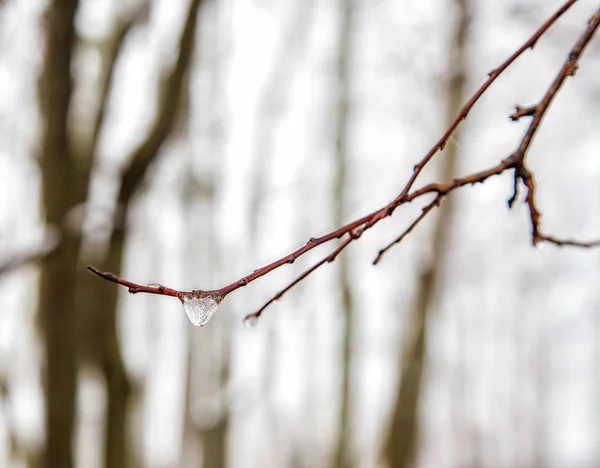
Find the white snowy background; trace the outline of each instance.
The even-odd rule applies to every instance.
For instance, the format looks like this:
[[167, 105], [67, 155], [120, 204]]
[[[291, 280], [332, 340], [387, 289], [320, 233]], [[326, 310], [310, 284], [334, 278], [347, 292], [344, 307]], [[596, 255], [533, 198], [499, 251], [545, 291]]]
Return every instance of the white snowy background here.
[[[336, 52], [337, 1], [329, 0], [225, 0], [209, 3], [203, 12], [191, 81], [190, 128], [165, 146], [131, 215], [124, 276], [140, 283], [157, 282], [180, 289], [221, 287], [335, 227], [332, 211], [333, 144], [331, 123]], [[506, 202], [513, 190], [509, 173], [455, 193], [458, 217], [447, 235], [451, 238], [443, 290], [430, 320], [419, 467], [510, 466], [600, 467], [600, 251], [531, 245], [528, 209], [520, 202], [509, 212]], [[191, 326], [177, 300], [121, 292], [120, 335], [130, 376], [143, 388], [137, 420], [138, 449], [145, 467], [177, 467], [181, 448], [188, 350], [191, 345], [199, 355], [219, 329], [231, 344], [230, 379], [227, 389], [204, 393], [191, 408], [204, 425], [228, 403], [231, 413], [228, 444], [231, 467], [289, 466], [293, 458], [305, 466], [326, 466], [335, 438], [339, 399], [341, 339], [334, 264], [325, 266], [268, 309], [255, 328], [244, 327], [241, 320], [328, 250], [321, 247], [292, 266], [286, 266], [227, 297], [207, 328]], [[360, 1], [352, 63], [351, 173], [349, 221], [386, 203], [399, 192], [413, 167], [445, 129], [442, 85], [453, 10], [451, 0], [404, 1]], [[347, 249], [353, 290], [359, 309], [353, 361], [353, 447], [357, 466], [374, 467], [398, 380], [398, 359], [405, 311], [410, 305], [430, 234], [427, 220], [375, 268], [371, 264], [375, 254], [417, 215], [419, 202], [401, 209]], [[31, 249], [52, 233], [43, 231], [36, 155], [39, 135], [36, 88], [42, 57], [43, 1], [4, 1], [0, 7], [0, 259]], [[599, 37], [584, 58], [576, 78], [568, 81], [552, 106], [527, 157], [536, 179], [544, 231], [558, 236], [590, 239], [600, 236], [600, 85], [598, 81]], [[101, 165], [93, 181], [87, 230], [100, 237], [116, 191], [111, 178], [148, 127], [159, 66], [172, 60], [187, 2], [183, 0], [156, 0], [147, 24], [132, 33], [118, 68], [108, 127], [101, 137]], [[547, 88], [598, 2], [582, 0], [493, 85], [473, 110], [453, 144], [461, 148], [460, 175], [491, 166], [515, 150], [528, 123], [508, 119], [516, 104], [534, 104]], [[0, 278], [0, 373], [11, 391], [0, 407], [0, 466], [24, 466], [9, 457], [8, 427], [30, 448], [43, 441], [42, 349], [35, 322], [37, 267], [29, 266]], [[559, 6], [559, 1], [478, 0], [469, 40], [469, 86], [471, 92]], [[98, 468], [104, 398], [98, 375], [85, 374], [80, 378], [77, 466]], [[282, 96], [276, 96], [275, 119], [260, 119], [273, 71], [286, 54], [286, 37], [300, 15], [306, 15], [306, 31], [290, 67]], [[105, 36], [125, 0], [86, 0], [77, 20], [78, 29], [91, 42]], [[84, 54], [76, 65], [75, 76], [94, 76], [98, 59]], [[214, 205], [208, 206], [198, 195], [208, 180], [213, 181]], [[259, 207], [252, 206], [256, 179], [262, 180]], [[75, 109], [85, 112], [85, 94], [76, 98]], [[432, 169], [419, 178], [421, 184], [436, 177]], [[214, 247], [201, 244], [209, 232]], [[200, 366], [193, 378], [204, 378]]]

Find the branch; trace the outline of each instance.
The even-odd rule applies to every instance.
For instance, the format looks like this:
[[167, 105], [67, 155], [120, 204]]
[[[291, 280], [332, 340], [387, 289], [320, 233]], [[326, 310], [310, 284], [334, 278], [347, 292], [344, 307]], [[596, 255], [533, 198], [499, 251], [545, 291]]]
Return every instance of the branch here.
[[[460, 178], [456, 178], [446, 184], [432, 183], [410, 192], [411, 187], [421, 171], [437, 151], [442, 148], [449, 137], [477, 100], [497, 77], [501, 73], [526, 49], [533, 46], [543, 34], [576, 0], [571, 0], [566, 3], [516, 52], [499, 67], [492, 71], [488, 79], [466, 104], [435, 146], [415, 167], [414, 171], [401, 193], [391, 202], [380, 209], [347, 224], [318, 238], [312, 238], [302, 247], [272, 263], [257, 269], [239, 280], [216, 290], [198, 292], [204, 295], [217, 295], [221, 300], [234, 291], [286, 264], [293, 263], [296, 259], [318, 246], [337, 238], [348, 236], [335, 250], [305, 271], [286, 287], [277, 293], [262, 307], [256, 312], [246, 316], [245, 320], [249, 323], [254, 323], [267, 307], [321, 266], [334, 260], [347, 246], [380, 221], [392, 215], [396, 208], [430, 193], [435, 193], [436, 197], [398, 239], [380, 252], [375, 262], [393, 245], [399, 242], [448, 194], [458, 188], [483, 182], [492, 176], [499, 175], [510, 169], [515, 171], [515, 194], [509, 201], [510, 206], [516, 198], [517, 181], [522, 180], [528, 191], [526, 201], [530, 211], [532, 227], [532, 239], [534, 243], [545, 241], [560, 246], [592, 247], [600, 244], [600, 241], [582, 242], [571, 240], [563, 240], [541, 234], [539, 226], [540, 214], [535, 205], [534, 196], [535, 187], [532, 176], [525, 166], [525, 155], [542, 120], [554, 97], [568, 76], [572, 76], [577, 68], [578, 60], [600, 24], [600, 10], [591, 18], [585, 31], [572, 50], [557, 77], [539, 104], [534, 106], [535, 110], [521, 111], [515, 120], [528, 115], [534, 117], [516, 151], [493, 167]], [[141, 286], [108, 273], [101, 273], [91, 267], [87, 268], [107, 280], [126, 286], [131, 293], [144, 292], [172, 296], [180, 298], [188, 293], [156, 285]]]
[[403, 190], [401, 195], [406, 196], [409, 192], [417, 178], [424, 168], [433, 158], [437, 152], [443, 150], [448, 140], [462, 121], [465, 120], [468, 114], [474, 105], [500, 75], [524, 52], [529, 48], [533, 49], [539, 38], [578, 0], [569, 0], [558, 10], [516, 51], [498, 67], [489, 72], [488, 78], [472, 96], [463, 107], [442, 136], [419, 163], [414, 168], [414, 172]]
[[332, 252], [328, 255], [305, 271], [287, 286], [276, 294], [257, 311], [251, 314], [246, 315], [244, 319], [244, 323], [251, 325], [255, 324], [258, 319], [266, 308], [274, 302], [280, 299], [287, 292], [308, 276], [317, 269], [326, 263], [330, 263], [334, 261], [341, 252], [346, 247], [356, 238], [360, 237], [361, 232], [349, 237]]
[[[385, 251], [403, 239], [431, 210], [449, 192], [463, 186], [481, 183], [493, 175], [498, 175], [511, 168], [515, 170], [515, 180], [522, 179], [528, 189], [527, 202], [530, 210], [532, 229], [532, 240], [535, 245], [542, 240], [560, 246], [591, 247], [600, 245], [600, 241], [585, 242], [558, 239], [552, 236], [542, 235], [539, 228], [540, 214], [534, 202], [534, 183], [531, 174], [524, 165], [525, 156], [544, 116], [556, 94], [568, 76], [573, 76], [578, 67], [578, 60], [600, 25], [600, 9], [591, 18], [586, 29], [570, 53], [567, 60], [542, 100], [535, 108], [532, 121], [516, 152], [494, 167], [463, 178], [457, 178], [447, 184], [429, 184], [409, 195], [410, 188], [422, 169], [433, 156], [440, 146], [436, 145], [415, 168], [412, 176], [399, 196], [389, 204], [377, 212], [366, 223], [360, 223], [361, 233], [375, 225], [379, 221], [391, 215], [398, 206], [409, 202], [427, 193], [436, 192], [437, 197], [398, 239], [389, 246], [380, 251], [374, 263], [378, 262]], [[288, 286], [278, 293], [255, 313], [247, 315], [245, 320], [256, 320], [268, 305], [323, 264], [328, 261], [329, 255], [308, 269]], [[498, 70], [503, 71], [517, 55], [528, 47], [532, 47], [544, 30], [575, 2], [568, 2], [526, 43], [531, 45], [522, 48], [501, 66], [490, 74], [491, 79]], [[465, 114], [492, 81], [488, 80], [466, 104], [439, 141], [445, 143]], [[352, 235], [329, 256], [336, 256], [357, 237], [352, 234], [353, 230], [348, 230]], [[515, 195], [509, 202], [510, 206], [516, 195], [516, 188]], [[519, 118], [531, 112], [524, 112]]]
[[568, 58], [561, 68], [555, 79], [539, 104], [526, 108], [516, 106], [516, 112], [510, 117], [514, 122], [525, 116], [532, 116], [532, 120], [518, 148], [513, 155], [515, 162], [515, 191], [509, 202], [509, 207], [513, 204], [518, 194], [517, 181], [521, 180], [527, 188], [526, 202], [529, 208], [532, 228], [532, 243], [535, 245], [542, 241], [548, 242], [560, 246], [567, 246], [590, 247], [600, 245], [599, 242], [581, 242], [570, 240], [563, 240], [550, 236], [542, 234], [540, 228], [540, 213], [535, 203], [535, 185], [532, 175], [525, 165], [526, 153], [530, 146], [542, 120], [555, 96], [568, 77], [574, 76], [578, 68], [579, 59], [600, 25], [600, 10], [588, 21], [588, 26], [569, 54]]
[[129, 293], [133, 294], [140, 293], [145, 293], [168, 296], [180, 298], [184, 295], [193, 293], [172, 289], [156, 283], [151, 283], [145, 286], [126, 280], [108, 272], [102, 272], [91, 266], [87, 266], [88, 270], [102, 278], [108, 281], [127, 287]]
[[384, 248], [379, 251], [376, 257], [373, 262], [373, 265], [377, 265], [380, 261], [384, 254], [389, 250], [395, 245], [401, 242], [409, 233], [413, 231], [416, 226], [425, 218], [434, 207], [439, 207], [441, 203], [443, 195], [438, 195], [431, 203], [425, 206], [422, 210], [422, 212], [408, 228], [398, 237]]

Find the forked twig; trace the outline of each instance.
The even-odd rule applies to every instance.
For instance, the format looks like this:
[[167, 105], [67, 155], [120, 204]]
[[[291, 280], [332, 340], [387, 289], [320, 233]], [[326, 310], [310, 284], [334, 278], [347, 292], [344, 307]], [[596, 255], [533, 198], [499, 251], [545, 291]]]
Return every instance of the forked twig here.
[[[526, 153], [541, 122], [554, 97], [568, 76], [573, 76], [577, 68], [578, 60], [600, 24], [600, 10], [591, 18], [585, 31], [575, 45], [560, 72], [538, 105], [527, 108], [517, 107], [517, 111], [510, 117], [515, 121], [529, 115], [532, 120], [517, 150], [498, 164], [492, 167], [461, 178], [456, 178], [446, 184], [432, 183], [410, 192], [412, 186], [423, 169], [444, 146], [449, 138], [477, 101], [501, 73], [526, 50], [533, 47], [539, 39], [561, 15], [571, 7], [577, 0], [569, 0], [531, 36], [529, 40], [504, 62], [490, 73], [488, 79], [470, 98], [444, 133], [440, 139], [416, 166], [404, 188], [394, 200], [382, 208], [345, 225], [320, 237], [312, 238], [302, 247], [274, 262], [257, 269], [239, 280], [216, 290], [208, 291], [196, 291], [192, 293], [217, 294], [221, 300], [232, 292], [286, 264], [293, 263], [298, 258], [318, 246], [335, 239], [348, 236], [335, 250], [309, 268], [283, 289], [277, 293], [257, 311], [246, 316], [245, 320], [256, 321], [267, 307], [325, 263], [332, 262], [347, 246], [380, 221], [392, 215], [396, 208], [415, 199], [430, 193], [436, 193], [435, 200], [424, 207], [423, 211], [411, 225], [392, 243], [380, 251], [374, 263], [378, 262], [384, 254], [394, 245], [402, 241], [448, 193], [458, 188], [483, 182], [492, 176], [501, 174], [510, 169], [515, 170], [515, 193], [508, 202], [511, 207], [518, 195], [518, 182], [522, 181], [527, 189], [526, 202], [529, 208], [532, 228], [532, 242], [536, 244], [541, 241], [549, 242], [559, 246], [591, 247], [600, 245], [600, 241], [590, 242], [581, 242], [573, 240], [562, 240], [540, 233], [540, 214], [534, 201], [535, 187], [533, 178], [525, 164]], [[188, 293], [156, 285], [143, 286], [88, 267], [92, 271], [103, 278], [127, 287], [131, 293], [143, 292], [171, 296], [180, 298]]]
[[405, 231], [393, 241], [379, 251], [376, 257], [373, 262], [373, 265], [377, 265], [380, 261], [385, 253], [389, 250], [395, 245], [401, 242], [409, 233], [413, 231], [416, 226], [425, 218], [434, 207], [440, 206], [442, 198], [442, 195], [438, 195], [434, 200], [423, 208], [421, 213]]

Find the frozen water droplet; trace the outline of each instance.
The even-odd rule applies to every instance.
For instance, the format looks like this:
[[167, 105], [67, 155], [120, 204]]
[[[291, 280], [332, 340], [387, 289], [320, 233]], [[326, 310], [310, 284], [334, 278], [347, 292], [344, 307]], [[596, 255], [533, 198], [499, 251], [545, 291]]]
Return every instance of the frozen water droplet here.
[[197, 293], [195, 294], [189, 294], [185, 295], [181, 298], [185, 312], [194, 326], [202, 326], [209, 322], [210, 319], [217, 309], [220, 303], [220, 298], [218, 294], [208, 294], [201, 298]]
[[250, 328], [255, 326], [258, 322], [259, 317], [253, 314], [252, 314], [247, 316], [246, 316], [243, 321], [243, 322], [245, 326]]

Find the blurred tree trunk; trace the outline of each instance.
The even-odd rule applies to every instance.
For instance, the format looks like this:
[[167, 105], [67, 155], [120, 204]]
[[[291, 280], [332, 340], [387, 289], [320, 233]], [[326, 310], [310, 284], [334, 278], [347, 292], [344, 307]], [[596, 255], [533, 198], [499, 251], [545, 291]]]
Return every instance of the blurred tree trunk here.
[[[350, 60], [352, 52], [352, 39], [355, 9], [354, 0], [339, 0], [339, 33], [337, 71], [336, 82], [337, 98], [334, 119], [336, 170], [334, 184], [335, 225], [342, 225], [345, 220], [346, 204], [346, 189], [349, 184], [349, 172], [348, 168], [349, 114]], [[341, 310], [343, 314], [342, 327], [342, 361], [341, 374], [342, 378], [340, 408], [338, 427], [338, 440], [335, 454], [334, 467], [341, 468], [350, 466], [352, 458], [350, 452], [351, 438], [352, 434], [350, 429], [352, 342], [354, 331], [354, 307], [350, 283], [347, 255], [343, 254], [337, 259], [338, 287], [341, 297]]]
[[252, 215], [250, 221], [250, 235], [256, 251], [260, 246], [260, 218], [262, 203], [269, 188], [269, 171], [272, 166], [271, 161], [274, 151], [278, 127], [287, 108], [288, 94], [291, 87], [296, 69], [301, 60], [309, 39], [310, 28], [314, 11], [314, 0], [295, 0], [294, 9], [290, 15], [291, 26], [285, 28], [283, 38], [278, 49], [259, 101], [251, 156], [253, 162], [250, 167], [250, 193], [249, 197], [250, 204], [249, 211]]
[[[216, 227], [216, 221], [218, 217], [214, 188], [218, 185], [217, 175], [223, 156], [220, 135], [224, 125], [224, 118], [218, 110], [219, 99], [223, 100], [223, 64], [219, 55], [221, 48], [220, 39], [220, 18], [222, 11], [219, 0], [213, 0], [212, 5], [212, 15], [206, 20], [210, 25], [211, 40], [209, 46], [211, 55], [206, 109], [209, 145], [208, 158], [210, 158], [206, 193], [207, 213], [206, 219], [210, 220], [207, 227], [207, 239], [205, 257], [209, 259], [207, 267], [207, 276], [211, 276], [222, 264]], [[229, 395], [231, 346], [231, 328], [225, 308], [217, 319], [216, 326], [211, 328], [213, 351], [208, 355], [216, 372], [212, 391], [217, 393], [218, 411], [216, 422], [210, 427], [204, 429], [201, 434], [203, 445], [203, 468], [226, 468], [228, 463], [227, 438], [230, 421], [230, 399]], [[194, 333], [196, 339], [201, 340], [201, 335]], [[195, 239], [190, 239], [191, 243], [197, 243]]]
[[[453, 217], [453, 197], [448, 197], [441, 206], [433, 228], [432, 251], [431, 260], [419, 278], [414, 308], [409, 313], [407, 331], [403, 340], [403, 351], [400, 363], [400, 380], [390, 425], [385, 440], [382, 457], [390, 467], [399, 468], [411, 466], [414, 462], [417, 452], [419, 425], [419, 402], [422, 391], [422, 381], [426, 356], [426, 337], [428, 316], [431, 311], [435, 295], [439, 294], [442, 281], [442, 269]], [[446, 114], [446, 122], [452, 120], [462, 105], [466, 82], [467, 58], [467, 37], [471, 14], [470, 0], [460, 0], [451, 3], [457, 7], [455, 25], [449, 45], [448, 57], [450, 58], [447, 85]], [[449, 142], [445, 154], [440, 155], [442, 180], [452, 179], [457, 164], [458, 148], [456, 142]]]
[[[87, 309], [88, 322], [84, 335], [87, 340], [92, 340], [94, 357], [105, 378], [107, 397], [107, 409], [105, 429], [105, 467], [110, 468], [120, 468], [132, 465], [132, 455], [129, 450], [128, 407], [131, 390], [129, 381], [123, 361], [117, 333], [117, 306], [119, 289], [107, 282], [99, 282], [87, 273], [82, 278], [85, 294], [81, 301]], [[163, 144], [172, 133], [180, 101], [181, 92], [185, 85], [192, 58], [197, 26], [197, 18], [201, 0], [191, 0], [179, 44], [177, 59], [171, 71], [167, 73], [161, 87], [156, 117], [147, 137], [132, 154], [129, 165], [122, 174], [117, 202], [121, 221], [113, 227], [108, 246], [108, 253], [101, 268], [119, 275], [122, 270], [123, 254], [127, 231], [126, 225], [133, 198], [143, 183], [148, 169], [157, 157]]]
[[[61, 240], [56, 253], [43, 263], [40, 281], [39, 313], [46, 340], [46, 451], [44, 459], [46, 466], [72, 467], [72, 447], [76, 398], [78, 331], [86, 309], [93, 301], [94, 295], [86, 297], [82, 303], [78, 294], [80, 275], [85, 274], [79, 265], [82, 219], [75, 210], [85, 204], [99, 130], [102, 126], [109, 85], [122, 42], [132, 22], [125, 22], [118, 28], [114, 41], [109, 48], [109, 57], [102, 82], [100, 105], [90, 140], [84, 147], [77, 147], [68, 130], [68, 117], [72, 91], [71, 63], [77, 41], [74, 23], [78, 2], [56, 0], [49, 7], [48, 14], [45, 61], [40, 81], [40, 99], [43, 119], [42, 154], [41, 160], [42, 178], [42, 191], [46, 223], [61, 227]], [[115, 364], [105, 363], [108, 372], [115, 372]]]
[[[76, 317], [73, 291], [76, 285], [76, 271], [80, 240], [80, 232], [69, 231], [67, 226], [64, 230], [61, 244], [57, 252], [41, 265], [39, 300], [39, 316], [45, 340], [45, 434], [46, 438], [44, 460], [45, 467], [69, 468], [73, 466], [72, 447], [76, 394]], [[68, 136], [67, 120], [72, 91], [71, 70], [71, 60], [75, 39], [75, 15], [78, 5], [77, 0], [53, 0], [48, 7], [44, 62], [40, 79], [40, 99], [42, 118], [41, 156], [40, 161], [43, 203], [46, 222], [58, 226], [66, 226], [68, 213], [73, 207], [84, 201], [89, 173], [79, 162], [74, 160]]]
[[[226, 387], [229, 380], [229, 366], [228, 361], [230, 353], [226, 352], [220, 356], [221, 360], [218, 364], [220, 367], [220, 373], [218, 385], [218, 392], [221, 403], [220, 408], [221, 410], [216, 422], [210, 429], [203, 431], [203, 468], [226, 468], [227, 464], [227, 455], [226, 438], [229, 424], [228, 401]], [[222, 345], [228, 348], [228, 339], [222, 340]]]

